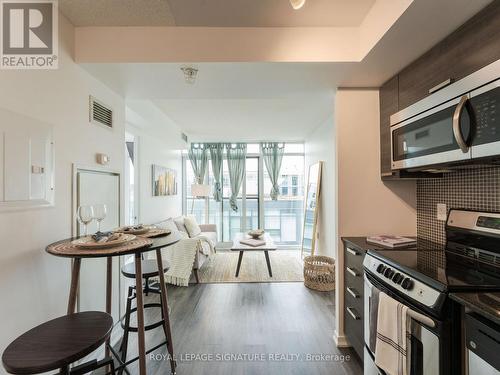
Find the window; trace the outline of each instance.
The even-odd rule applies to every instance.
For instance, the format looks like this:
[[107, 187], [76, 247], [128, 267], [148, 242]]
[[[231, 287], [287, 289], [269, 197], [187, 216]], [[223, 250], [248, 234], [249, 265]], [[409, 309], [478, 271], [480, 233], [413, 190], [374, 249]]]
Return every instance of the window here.
[[[231, 193], [227, 161], [223, 161], [223, 198], [222, 202], [215, 202], [212, 196], [206, 199], [200, 199], [191, 196], [191, 184], [196, 183], [189, 158], [185, 157], [184, 200], [184, 213], [195, 215], [199, 223], [209, 223], [216, 224], [218, 228], [219, 241], [231, 241], [236, 233], [258, 228], [264, 228], [273, 238], [278, 246], [287, 246], [298, 247], [301, 243], [303, 219], [304, 187], [304, 165], [303, 144], [286, 144], [281, 170], [281, 174], [278, 181], [280, 193], [277, 201], [273, 201], [270, 196], [272, 185], [263, 161], [260, 156], [259, 143], [247, 145], [246, 176], [238, 196], [238, 212], [233, 211], [229, 201]], [[210, 161], [205, 181], [213, 187], [213, 175]]]
[[287, 155], [286, 152], [283, 158], [279, 181], [281, 193], [277, 201], [273, 201], [270, 196], [272, 185], [267, 170], [264, 170], [264, 229], [269, 232], [277, 244], [292, 246], [299, 246], [301, 242], [303, 220], [304, 190], [304, 155]]

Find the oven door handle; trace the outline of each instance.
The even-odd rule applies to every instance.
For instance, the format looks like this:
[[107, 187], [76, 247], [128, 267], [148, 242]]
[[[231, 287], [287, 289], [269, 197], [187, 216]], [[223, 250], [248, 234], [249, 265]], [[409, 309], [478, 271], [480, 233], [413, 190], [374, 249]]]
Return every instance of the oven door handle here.
[[454, 137], [458, 145], [464, 154], [469, 151], [469, 145], [468, 147], [467, 142], [463, 137], [463, 135], [460, 126], [460, 121], [462, 116], [462, 112], [464, 109], [467, 110], [465, 107], [469, 99], [467, 95], [463, 95], [461, 99], [456, 108], [453, 117], [453, 131]]
[[427, 326], [431, 328], [435, 328], [435, 322], [430, 318], [413, 310], [410, 308], [408, 308], [407, 315], [418, 322]]

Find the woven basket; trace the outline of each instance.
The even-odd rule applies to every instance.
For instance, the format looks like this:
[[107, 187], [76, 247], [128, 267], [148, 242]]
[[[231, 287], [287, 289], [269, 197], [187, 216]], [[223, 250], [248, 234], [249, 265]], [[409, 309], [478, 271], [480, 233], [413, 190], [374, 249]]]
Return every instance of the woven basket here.
[[308, 256], [304, 258], [304, 285], [309, 288], [319, 291], [333, 291], [335, 288], [335, 261], [333, 258], [325, 256]]

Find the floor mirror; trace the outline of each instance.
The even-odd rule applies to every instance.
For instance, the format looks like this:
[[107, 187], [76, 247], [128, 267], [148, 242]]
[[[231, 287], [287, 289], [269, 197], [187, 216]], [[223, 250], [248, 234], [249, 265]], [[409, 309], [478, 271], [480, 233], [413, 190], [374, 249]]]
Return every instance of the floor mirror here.
[[302, 242], [302, 258], [310, 255], [314, 255], [317, 235], [317, 223], [319, 208], [319, 202], [323, 161], [312, 164], [309, 168], [304, 214], [304, 218]]

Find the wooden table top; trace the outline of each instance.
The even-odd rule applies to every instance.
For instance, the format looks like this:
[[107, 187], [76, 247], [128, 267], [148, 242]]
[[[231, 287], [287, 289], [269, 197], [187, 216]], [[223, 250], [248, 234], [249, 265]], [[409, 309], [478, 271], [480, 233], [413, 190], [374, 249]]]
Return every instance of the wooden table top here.
[[54, 370], [65, 367], [91, 353], [104, 343], [111, 333], [113, 325], [113, 319], [108, 313], [91, 311], [63, 316], [42, 324], [21, 335], [8, 346], [2, 355], [2, 361], [6, 370], [14, 374], [35, 374]]
[[269, 251], [278, 250], [276, 245], [268, 233], [264, 233], [263, 237], [262, 239], [266, 241], [265, 245], [255, 247], [248, 245], [240, 243], [240, 240], [246, 239], [250, 239], [251, 237], [244, 233], [237, 233], [234, 238], [232, 247], [231, 248], [232, 251]]
[[133, 240], [119, 246], [104, 248], [89, 249], [76, 246], [70, 242], [81, 237], [76, 237], [58, 241], [47, 246], [46, 251], [51, 254], [56, 256], [74, 258], [86, 258], [107, 257], [111, 257], [137, 253], [140, 252], [146, 252], [173, 245], [179, 241], [181, 237], [176, 231], [166, 236], [151, 238], [147, 238], [138, 236]]

